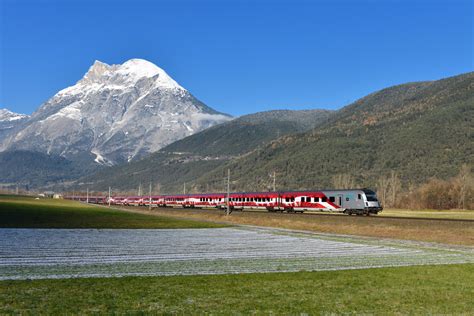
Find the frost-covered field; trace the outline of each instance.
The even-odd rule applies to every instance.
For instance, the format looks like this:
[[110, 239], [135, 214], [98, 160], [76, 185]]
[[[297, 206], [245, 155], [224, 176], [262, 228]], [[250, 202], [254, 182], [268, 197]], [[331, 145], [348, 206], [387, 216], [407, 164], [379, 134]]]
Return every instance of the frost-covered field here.
[[389, 240], [381, 240], [321, 234], [313, 234], [266, 228], [221, 228], [217, 229], [164, 229], [151, 230], [105, 229], [0, 229], [0, 279], [55, 278], [86, 277], [97, 276], [218, 274], [255, 272], [337, 270], [344, 269], [431, 264], [474, 263], [474, 248], [464, 247], [446, 247], [432, 244]]

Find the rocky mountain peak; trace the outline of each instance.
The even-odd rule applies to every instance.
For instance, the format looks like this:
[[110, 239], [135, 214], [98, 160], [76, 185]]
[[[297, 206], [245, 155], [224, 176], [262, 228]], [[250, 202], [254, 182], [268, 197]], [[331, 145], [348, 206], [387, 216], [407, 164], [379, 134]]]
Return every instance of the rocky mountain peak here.
[[131, 59], [122, 64], [110, 65], [96, 60], [81, 80], [72, 86], [61, 90], [39, 108], [17, 133], [11, 133], [0, 145], [0, 150], [17, 149], [43, 152], [73, 159], [83, 159], [101, 164], [114, 164], [133, 160], [155, 151], [172, 142], [195, 133], [211, 126], [231, 119], [229, 115], [222, 114], [208, 107], [198, 100], [169, 76], [163, 69], [148, 61], [141, 59]]
[[170, 77], [165, 71], [154, 64], [143, 59], [131, 59], [121, 64], [109, 65], [100, 61], [96, 60], [81, 80], [75, 85], [62, 90], [57, 94], [62, 95], [68, 95], [81, 94], [87, 91], [102, 89], [106, 88], [111, 89], [125, 89], [135, 87], [138, 82], [143, 79], [149, 80], [151, 85], [155, 88], [178, 90], [179, 92], [187, 91]]
[[92, 82], [94, 81], [98, 81], [102, 78], [104, 74], [110, 71], [112, 67], [107, 64], [100, 61], [96, 60], [93, 65], [89, 68], [88, 72], [85, 75], [83, 79], [84, 79], [88, 80]]

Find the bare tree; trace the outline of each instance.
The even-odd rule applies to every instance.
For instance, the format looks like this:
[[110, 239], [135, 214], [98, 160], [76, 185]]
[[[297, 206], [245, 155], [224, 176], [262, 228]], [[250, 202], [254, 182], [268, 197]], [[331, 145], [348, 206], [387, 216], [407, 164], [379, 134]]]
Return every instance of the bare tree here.
[[389, 186], [390, 202], [390, 206], [393, 207], [396, 205], [397, 199], [397, 195], [400, 193], [401, 189], [401, 182], [396, 172], [392, 170], [389, 179]]
[[[466, 209], [466, 201], [471, 199], [474, 181], [471, 172], [471, 168], [467, 164], [463, 164], [457, 177], [456, 182], [458, 182], [459, 189], [458, 198], [458, 208]], [[470, 201], [467, 202], [470, 204]]]
[[332, 181], [333, 187], [336, 189], [349, 189], [354, 187], [354, 182], [355, 184], [354, 178], [349, 174], [336, 174], [338, 175], [333, 176]]
[[387, 196], [389, 188], [389, 178], [388, 180], [387, 176], [381, 176], [378, 180], [376, 185], [377, 189], [377, 195], [383, 205], [387, 205]]
[[155, 185], [154, 183], [153, 193], [160, 194], [161, 192], [161, 185], [160, 183], [156, 183]]

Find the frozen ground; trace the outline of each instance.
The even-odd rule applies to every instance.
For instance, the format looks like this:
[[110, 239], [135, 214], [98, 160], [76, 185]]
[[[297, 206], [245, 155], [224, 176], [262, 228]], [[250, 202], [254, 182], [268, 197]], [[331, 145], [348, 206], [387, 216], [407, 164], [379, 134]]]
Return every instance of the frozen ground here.
[[314, 234], [267, 228], [241, 227], [237, 228], [203, 229], [159, 229], [155, 230], [101, 229], [0, 229], [0, 280], [15, 279], [56, 278], [143, 275], [167, 275], [218, 274], [232, 273], [333, 270], [431, 264], [474, 263], [474, 248], [436, 245], [425, 243], [375, 239], [323, 234]]

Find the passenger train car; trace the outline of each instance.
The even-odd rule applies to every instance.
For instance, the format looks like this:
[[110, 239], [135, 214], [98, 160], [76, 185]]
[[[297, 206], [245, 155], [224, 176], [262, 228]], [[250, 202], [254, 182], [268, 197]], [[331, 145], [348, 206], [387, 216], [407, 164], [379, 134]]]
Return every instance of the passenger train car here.
[[[259, 209], [274, 212], [291, 212], [320, 211], [338, 212], [348, 214], [367, 215], [376, 214], [383, 209], [374, 191], [367, 189], [352, 189], [348, 190], [295, 191], [271, 192], [236, 192], [230, 193], [228, 198], [226, 193], [190, 194], [172, 195], [134, 196], [111, 196], [109, 204], [116, 205], [150, 206], [155, 207], [210, 208], [227, 208], [227, 204], [231, 210]], [[104, 196], [89, 197], [89, 203], [108, 204], [109, 198]], [[86, 201], [85, 196], [66, 196], [67, 199]]]

